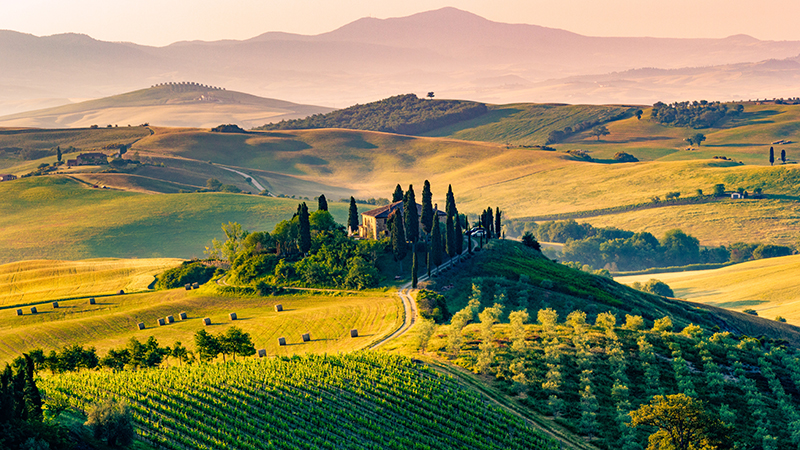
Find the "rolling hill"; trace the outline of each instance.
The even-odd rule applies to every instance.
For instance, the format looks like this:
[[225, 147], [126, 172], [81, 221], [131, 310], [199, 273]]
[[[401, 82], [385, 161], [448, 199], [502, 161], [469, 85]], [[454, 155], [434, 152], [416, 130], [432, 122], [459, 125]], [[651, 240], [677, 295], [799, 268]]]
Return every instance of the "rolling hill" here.
[[202, 127], [209, 128], [222, 124], [235, 123], [248, 129], [269, 122], [300, 118], [316, 114], [330, 112], [331, 108], [297, 104], [280, 100], [270, 99], [195, 83], [184, 82], [171, 84], [159, 84], [149, 88], [104, 98], [0, 117], [0, 127], [36, 127], [40, 128], [105, 126], [109, 124], [136, 124], [149, 123], [154, 125], [176, 127]]

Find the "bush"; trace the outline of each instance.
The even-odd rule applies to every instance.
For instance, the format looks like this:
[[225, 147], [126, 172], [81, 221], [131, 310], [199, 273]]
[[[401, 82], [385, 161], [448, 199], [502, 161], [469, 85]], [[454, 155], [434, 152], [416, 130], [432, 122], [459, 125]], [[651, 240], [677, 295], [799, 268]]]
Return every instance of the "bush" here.
[[117, 403], [113, 400], [109, 400], [97, 406], [89, 412], [87, 422], [84, 424], [91, 429], [95, 438], [105, 440], [109, 446], [116, 446], [127, 447], [133, 442], [134, 436], [134, 431], [131, 412], [127, 405]]
[[750, 309], [746, 309], [742, 312], [744, 313], [755, 316], [758, 316], [758, 314], [756, 310]]
[[638, 162], [639, 160], [635, 157], [633, 155], [623, 152], [617, 152], [613, 157], [614, 160], [620, 162], [626, 163], [627, 162]]
[[198, 261], [193, 262], [187, 261], [179, 266], [168, 270], [161, 274], [157, 283], [157, 288], [168, 289], [180, 287], [190, 283], [198, 283], [202, 284], [208, 282], [212, 277], [215, 272], [214, 268], [206, 265]]
[[255, 279], [264, 276], [272, 274], [279, 261], [278, 255], [272, 254], [261, 254], [244, 260], [232, 273], [234, 277], [244, 283], [249, 283]]
[[418, 309], [421, 316], [426, 319], [432, 319], [437, 323], [444, 323], [447, 319], [449, 314], [447, 309], [446, 298], [442, 295], [435, 292], [423, 289], [418, 292], [416, 300]]

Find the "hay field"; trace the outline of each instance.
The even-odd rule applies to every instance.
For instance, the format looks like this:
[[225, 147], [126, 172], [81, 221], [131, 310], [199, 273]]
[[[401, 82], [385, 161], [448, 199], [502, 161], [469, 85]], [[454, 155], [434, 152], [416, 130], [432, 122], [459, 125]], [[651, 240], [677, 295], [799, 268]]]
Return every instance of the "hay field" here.
[[[7, 361], [28, 350], [41, 348], [47, 351], [72, 344], [93, 345], [102, 356], [108, 349], [124, 346], [132, 336], [142, 341], [153, 335], [162, 345], [180, 341], [190, 349], [194, 348], [193, 334], [202, 329], [217, 334], [234, 325], [251, 334], [257, 348], [265, 348], [270, 355], [289, 355], [308, 352], [327, 353], [345, 352], [362, 348], [384, 335], [393, 332], [402, 320], [402, 308], [399, 298], [392, 293], [372, 292], [353, 294], [319, 294], [307, 293], [269, 297], [220, 295], [212, 284], [190, 291], [178, 289], [97, 298], [97, 305], [89, 305], [86, 299], [62, 301], [57, 310], [48, 305], [39, 306], [39, 314], [31, 315], [29, 308], [24, 308], [25, 315], [16, 317], [15, 308], [0, 308], [0, 361]], [[157, 319], [172, 315], [177, 319], [173, 324], [158, 326]], [[301, 333], [311, 333], [312, 342], [302, 343]], [[349, 338], [349, 329], [359, 329], [359, 338]], [[278, 337], [286, 337], [288, 345], [283, 347], [278, 345]], [[284, 312], [275, 312], [274, 304], [283, 304]], [[179, 312], [186, 312], [189, 316], [184, 322], [179, 319]], [[236, 312], [239, 320], [230, 321], [227, 315]], [[201, 320], [210, 317], [213, 325], [204, 326]], [[137, 324], [144, 321], [147, 329], [138, 331]]]
[[800, 271], [800, 255], [751, 261], [719, 269], [700, 271], [641, 275], [615, 278], [619, 283], [630, 284], [636, 281], [643, 282], [655, 278], [667, 283], [673, 290], [677, 297], [738, 311], [753, 309], [762, 317], [769, 319], [782, 316], [791, 324], [800, 326], [800, 280], [797, 276]]
[[147, 290], [155, 280], [155, 276], [172, 267], [179, 265], [182, 261], [178, 259], [109, 259], [72, 261], [60, 261], [38, 260], [17, 262], [0, 265], [0, 308], [12, 308], [18, 305], [30, 305], [50, 302], [61, 299], [107, 295], [123, 290], [128, 293]]

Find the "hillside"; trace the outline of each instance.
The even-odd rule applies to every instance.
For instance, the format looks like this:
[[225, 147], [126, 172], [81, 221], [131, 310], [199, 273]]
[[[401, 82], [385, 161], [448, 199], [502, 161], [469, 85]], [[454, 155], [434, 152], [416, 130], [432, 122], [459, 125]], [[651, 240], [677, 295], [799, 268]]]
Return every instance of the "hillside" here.
[[415, 135], [484, 115], [487, 111], [486, 105], [480, 103], [450, 100], [424, 100], [411, 93], [392, 97], [363, 105], [357, 105], [325, 114], [320, 114], [300, 119], [284, 121], [265, 125], [256, 129], [263, 130], [283, 130], [306, 129], [337, 128], [366, 130]]
[[203, 127], [210, 128], [220, 124], [235, 123], [245, 128], [249, 128], [271, 122], [305, 117], [310, 115], [329, 112], [331, 108], [297, 104], [189, 82], [154, 85], [148, 88], [113, 96], [50, 108], [13, 114], [0, 117], [0, 127], [88, 127], [92, 125], [104, 126], [108, 124], [121, 125], [135, 125], [146, 123], [162, 126], [181, 127]]
[[[0, 208], [9, 212], [0, 218], [0, 239], [3, 248], [0, 263], [37, 259], [79, 259], [105, 257], [127, 258], [202, 257], [204, 247], [214, 238], [222, 238], [221, 224], [231, 221], [239, 222], [247, 230], [271, 230], [276, 224], [296, 211], [299, 200], [237, 194], [214, 193], [161, 195], [152, 195], [112, 190], [95, 189], [71, 179], [52, 176], [27, 178], [0, 184]], [[330, 211], [339, 222], [344, 222], [348, 205], [343, 203], [331, 203]]]
[[800, 256], [791, 256], [747, 262], [719, 269], [689, 272], [664, 273], [636, 276], [617, 277], [616, 281], [626, 284], [630, 284], [636, 281], [644, 282], [651, 278], [655, 278], [665, 282], [674, 290], [676, 296], [694, 301], [739, 311], [750, 309], [757, 311], [760, 316], [771, 319], [781, 315], [791, 324], [800, 325], [800, 316], [795, 305], [800, 299], [800, 287], [794, 275], [800, 267]]
[[113, 398], [130, 402], [140, 437], [146, 442], [166, 448], [205, 448], [222, 446], [233, 449], [302, 448], [373, 448], [396, 449], [419, 448], [436, 449], [556, 449], [556, 444], [535, 431], [518, 418], [485, 402], [475, 394], [458, 385], [455, 381], [407, 358], [373, 353], [359, 353], [349, 355], [284, 358], [257, 360], [214, 366], [199, 366], [134, 372], [70, 374], [44, 379], [42, 385], [47, 395], [68, 395], [71, 405], [84, 410], [101, 398]]

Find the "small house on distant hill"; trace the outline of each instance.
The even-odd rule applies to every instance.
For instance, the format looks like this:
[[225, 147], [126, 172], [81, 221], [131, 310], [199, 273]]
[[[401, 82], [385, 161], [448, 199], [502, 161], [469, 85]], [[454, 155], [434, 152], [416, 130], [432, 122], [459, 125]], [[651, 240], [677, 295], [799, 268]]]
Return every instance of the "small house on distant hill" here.
[[108, 163], [107, 156], [103, 153], [97, 152], [92, 153], [83, 153], [78, 155], [76, 159], [67, 161], [67, 166], [70, 167], [76, 166], [97, 165], [104, 165]]
[[[403, 207], [403, 201], [398, 201], [393, 203], [362, 213], [362, 223], [359, 227], [357, 235], [361, 238], [374, 239], [380, 239], [389, 235], [390, 232], [387, 225], [387, 221], [394, 212]], [[437, 209], [439, 208], [434, 206], [434, 210], [439, 216], [441, 220], [446, 217], [446, 213]], [[418, 215], [421, 220], [422, 207], [420, 204], [416, 204]], [[422, 228], [420, 221], [420, 229]]]
[[15, 175], [11, 174], [0, 174], [0, 182], [7, 181], [11, 181], [17, 179], [17, 178]]

